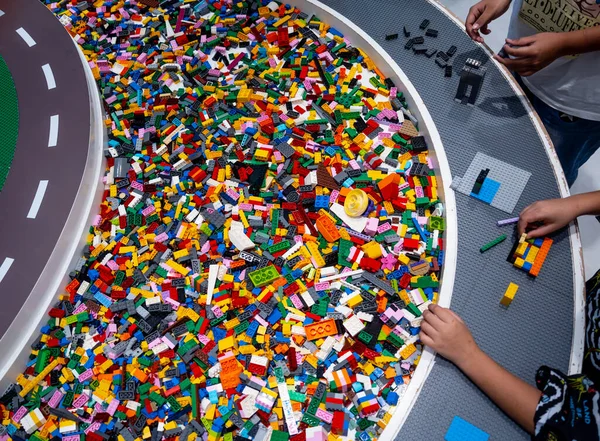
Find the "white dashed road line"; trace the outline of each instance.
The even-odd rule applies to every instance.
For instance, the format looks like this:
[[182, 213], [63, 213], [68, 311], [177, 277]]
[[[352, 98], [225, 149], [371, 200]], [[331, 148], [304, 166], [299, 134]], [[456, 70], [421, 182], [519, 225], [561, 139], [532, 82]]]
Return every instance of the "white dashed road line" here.
[[49, 90], [56, 88], [56, 83], [54, 77], [53, 72], [49, 64], [46, 64], [42, 66], [43, 71], [46, 78], [47, 84]]
[[44, 197], [48, 184], [49, 180], [40, 180], [35, 196], [27, 216], [27, 218], [31, 219], [35, 219], [37, 215]]
[[0, 267], [0, 281], [1, 283], [3, 279], [9, 270], [14, 261], [14, 259], [6, 257]]
[[24, 28], [20, 27], [22, 28], [17, 29], [16, 31], [27, 44], [30, 48], [31, 47], [37, 44], [36, 43], [35, 41]]
[[57, 144], [58, 137], [59, 123], [59, 115], [53, 115], [50, 119], [50, 129], [49, 136], [48, 147], [55, 147]]

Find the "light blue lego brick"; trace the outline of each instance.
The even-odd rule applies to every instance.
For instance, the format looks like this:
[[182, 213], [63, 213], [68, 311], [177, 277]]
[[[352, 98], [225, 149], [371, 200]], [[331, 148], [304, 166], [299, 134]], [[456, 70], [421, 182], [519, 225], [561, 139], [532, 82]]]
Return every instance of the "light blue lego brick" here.
[[487, 433], [463, 419], [457, 416], [455, 416], [452, 421], [450, 426], [444, 438], [445, 441], [488, 441], [489, 437]]
[[471, 196], [489, 204], [491, 204], [494, 198], [500, 187], [500, 182], [493, 180], [489, 178], [486, 178], [483, 183], [481, 188], [479, 194], [471, 193]]

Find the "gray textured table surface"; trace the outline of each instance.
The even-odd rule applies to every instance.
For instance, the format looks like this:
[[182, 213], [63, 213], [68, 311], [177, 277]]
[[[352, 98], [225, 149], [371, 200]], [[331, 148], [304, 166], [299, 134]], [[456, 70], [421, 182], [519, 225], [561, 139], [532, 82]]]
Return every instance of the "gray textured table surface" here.
[[[543, 144], [527, 112], [505, 78], [480, 47], [471, 41], [459, 26], [438, 9], [425, 0], [320, 0], [351, 20], [379, 43], [401, 67], [418, 91], [434, 120], [445, 148], [453, 176], [463, 176], [476, 153], [482, 152], [531, 172], [532, 176], [514, 211], [515, 215], [527, 205], [539, 199], [559, 197], [558, 186]], [[478, 343], [496, 360], [515, 374], [533, 384], [536, 369], [543, 364], [568, 371], [573, 325], [573, 275], [570, 245], [566, 231], [558, 235], [537, 281], [505, 261], [513, 244], [511, 227], [498, 228], [495, 221], [512, 216], [470, 197], [456, 192], [458, 220], [458, 262], [451, 307], [469, 324]], [[458, 415], [491, 434], [491, 439], [513, 441], [529, 439], [528, 435], [499, 410], [453, 365], [439, 357], [397, 440], [442, 440], [453, 417]], [[454, 44], [459, 50], [450, 60], [455, 74], [447, 79], [434, 60], [405, 49], [402, 28], [405, 24], [415, 35], [423, 35], [418, 26], [424, 19], [430, 20], [430, 27], [439, 31], [439, 38], [426, 38], [426, 45], [444, 51]], [[455, 103], [454, 98], [458, 84], [458, 75], [467, 57], [486, 61], [487, 73], [481, 93], [474, 108]], [[520, 286], [515, 300], [507, 311], [499, 307], [499, 302], [510, 281]], [[479, 251], [480, 246], [505, 232], [511, 238], [482, 255]], [[399, 40], [384, 41], [385, 34], [400, 33]]]

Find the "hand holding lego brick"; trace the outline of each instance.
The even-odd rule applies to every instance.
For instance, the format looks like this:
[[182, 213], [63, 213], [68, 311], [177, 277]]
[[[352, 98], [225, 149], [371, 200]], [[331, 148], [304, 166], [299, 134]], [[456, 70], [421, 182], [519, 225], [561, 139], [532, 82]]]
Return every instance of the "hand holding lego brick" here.
[[428, 309], [423, 314], [424, 320], [421, 327], [420, 338], [423, 343], [431, 348], [444, 357], [461, 367], [472, 358], [474, 354], [480, 350], [473, 338], [468, 328], [464, 322], [457, 314], [450, 310], [434, 304], [430, 304]]
[[510, 6], [511, 0], [482, 0], [471, 7], [468, 14], [465, 24], [467, 34], [475, 41], [480, 42], [484, 41], [480, 34], [481, 33], [485, 35], [489, 34], [492, 31], [488, 29], [488, 25], [490, 22], [504, 14]]
[[569, 54], [566, 48], [566, 39], [563, 33], [553, 32], [545, 32], [526, 37], [521, 38], [517, 40], [506, 39], [506, 43], [503, 48], [504, 52], [511, 57], [502, 57], [497, 54], [494, 57], [497, 61], [503, 64], [510, 70], [516, 72], [522, 76], [529, 76], [547, 66], [561, 56]]
[[570, 197], [565, 199], [554, 199], [538, 201], [528, 206], [521, 212], [518, 227], [519, 236], [526, 232], [528, 238], [536, 238], [545, 236], [566, 226], [577, 217], [577, 211], [574, 202]]

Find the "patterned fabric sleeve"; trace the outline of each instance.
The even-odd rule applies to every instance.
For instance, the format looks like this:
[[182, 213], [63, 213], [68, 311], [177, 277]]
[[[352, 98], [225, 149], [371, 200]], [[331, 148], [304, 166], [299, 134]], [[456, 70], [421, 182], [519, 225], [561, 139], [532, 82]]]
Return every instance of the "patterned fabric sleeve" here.
[[595, 382], [600, 385], [600, 269], [586, 284], [586, 352], [584, 360], [584, 367], [583, 372]]
[[535, 413], [535, 433], [533, 437], [533, 441], [581, 441], [600, 440], [600, 412], [599, 405], [600, 395], [593, 382], [584, 375], [572, 376], [568, 377], [559, 371], [543, 366], [538, 371], [536, 377], [537, 386], [543, 393]]

